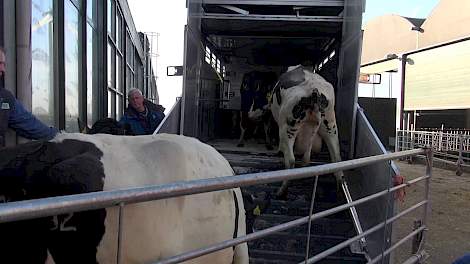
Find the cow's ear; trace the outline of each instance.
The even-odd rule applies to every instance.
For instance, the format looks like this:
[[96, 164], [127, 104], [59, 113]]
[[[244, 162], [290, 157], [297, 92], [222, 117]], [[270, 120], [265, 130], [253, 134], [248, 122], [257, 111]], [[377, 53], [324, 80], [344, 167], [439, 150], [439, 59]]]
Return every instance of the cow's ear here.
[[91, 129], [84, 121], [79, 118], [77, 118], [78, 125], [80, 133], [83, 133], [88, 134]]

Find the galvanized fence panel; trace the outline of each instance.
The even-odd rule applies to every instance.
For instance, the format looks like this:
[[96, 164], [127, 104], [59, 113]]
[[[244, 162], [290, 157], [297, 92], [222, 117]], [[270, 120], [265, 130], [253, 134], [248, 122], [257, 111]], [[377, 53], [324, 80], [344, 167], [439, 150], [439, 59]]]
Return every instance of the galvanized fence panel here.
[[434, 158], [439, 161], [449, 164], [457, 166], [457, 173], [459, 176], [462, 172], [462, 167], [466, 167], [470, 162], [470, 132], [467, 130], [433, 130], [428, 129], [419, 131], [411, 130], [397, 130], [396, 143], [396, 150], [399, 151], [428, 146], [433, 148], [434, 152]]
[[[129, 204], [163, 199], [207, 192], [229, 189], [246, 186], [312, 177], [316, 177], [336, 172], [358, 168], [381, 162], [422, 154], [426, 155], [427, 161], [426, 174], [421, 177], [344, 204], [336, 207], [313, 214], [311, 209], [309, 215], [295, 220], [233, 239], [228, 240], [203, 248], [187, 252], [156, 262], [157, 263], [178, 263], [262, 237], [316, 220], [384, 196], [391, 194], [420, 181], [425, 181], [425, 198], [403, 211], [366, 230], [362, 233], [318, 254], [307, 259], [305, 263], [314, 263], [359, 240], [383, 228], [409, 213], [423, 207], [422, 226], [388, 248], [384, 248], [381, 254], [373, 259], [368, 263], [375, 263], [383, 259], [401, 244], [419, 234], [425, 237], [425, 233], [429, 211], [429, 186], [432, 173], [432, 149], [417, 149], [380, 155], [310, 167], [223, 177], [172, 183], [161, 185], [73, 195], [7, 203], [0, 205], [0, 223], [30, 219], [67, 213], [119, 206], [121, 216], [125, 205]], [[424, 238], [420, 242], [419, 251], [409, 259], [406, 263], [414, 263], [421, 260], [422, 256], [427, 256], [423, 250]], [[122, 249], [120, 245], [121, 233], [121, 226], [126, 223], [119, 222], [117, 263], [119, 263]], [[311, 198], [313, 204], [315, 195]], [[315, 194], [315, 187], [311, 190]]]

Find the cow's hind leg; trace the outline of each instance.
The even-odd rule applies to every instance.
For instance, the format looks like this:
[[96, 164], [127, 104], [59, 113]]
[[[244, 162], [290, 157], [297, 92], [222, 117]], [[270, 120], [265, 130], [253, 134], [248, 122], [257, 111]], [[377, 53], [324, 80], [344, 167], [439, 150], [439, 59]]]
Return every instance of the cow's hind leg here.
[[[333, 113], [333, 117], [330, 118], [321, 123], [320, 128], [318, 132], [321, 137], [326, 144], [329, 152], [331, 161], [333, 162], [337, 162], [341, 161], [340, 148], [339, 143], [338, 132], [335, 118]], [[343, 170], [335, 173], [337, 181], [337, 185], [338, 189], [343, 180], [344, 176]]]
[[265, 145], [268, 150], [273, 150], [272, 142], [270, 134], [272, 125], [272, 118], [268, 116], [264, 122], [263, 121], [265, 136]]
[[[295, 168], [295, 157], [293, 151], [295, 140], [295, 134], [290, 130], [288, 126], [279, 129], [280, 141], [279, 146], [281, 151], [284, 155], [284, 164], [286, 169]], [[281, 198], [286, 198], [288, 185], [288, 180], [285, 180], [275, 195]]]

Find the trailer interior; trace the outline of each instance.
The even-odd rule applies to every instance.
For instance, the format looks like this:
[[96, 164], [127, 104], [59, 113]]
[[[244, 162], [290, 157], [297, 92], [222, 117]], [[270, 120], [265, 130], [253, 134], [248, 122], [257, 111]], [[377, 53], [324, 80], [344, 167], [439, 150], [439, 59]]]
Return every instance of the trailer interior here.
[[[182, 109], [182, 126], [183, 134], [196, 137], [214, 147], [228, 159], [236, 174], [270, 171], [283, 169], [282, 157], [277, 154], [277, 147], [272, 150], [266, 150], [263, 138], [252, 131], [245, 147], [237, 147], [240, 130], [239, 126], [241, 101], [240, 88], [244, 74], [253, 71], [283, 73], [288, 67], [301, 64], [310, 68], [327, 80], [335, 87], [336, 101], [336, 114], [338, 121], [342, 158], [347, 159], [382, 151], [373, 135], [373, 130], [363, 118], [356, 119], [357, 77], [360, 53], [360, 22], [363, 10], [362, 1], [232, 1], [204, 0], [188, 2], [189, 15], [186, 30], [184, 86]], [[247, 220], [247, 231], [258, 230], [308, 215], [314, 178], [291, 182], [287, 197], [276, 197], [275, 193], [280, 184], [267, 184], [243, 188]], [[250, 263], [298, 263], [305, 260], [305, 245], [307, 238], [307, 224], [299, 228], [284, 231], [268, 237], [249, 242]], [[357, 235], [358, 231], [350, 212], [346, 210], [313, 223], [309, 257]], [[369, 235], [366, 239], [325, 258], [318, 263], [364, 263], [379, 252], [384, 242], [382, 235]], [[338, 189], [333, 174], [320, 177], [315, 203], [314, 212], [318, 212], [346, 202], [346, 196]], [[351, 195], [356, 199], [388, 184], [387, 178], [369, 181], [362, 179], [364, 175], [384, 170], [390, 173], [389, 165], [385, 165], [366, 172], [358, 170], [345, 172], [351, 189]], [[358, 208], [360, 222], [364, 227], [373, 226], [386, 212], [380, 207], [390, 202], [382, 200]], [[311, 166], [330, 162], [326, 146], [322, 152], [312, 157]], [[361, 149], [356, 147], [355, 140], [366, 141], [375, 149]], [[385, 230], [388, 238], [392, 230]]]

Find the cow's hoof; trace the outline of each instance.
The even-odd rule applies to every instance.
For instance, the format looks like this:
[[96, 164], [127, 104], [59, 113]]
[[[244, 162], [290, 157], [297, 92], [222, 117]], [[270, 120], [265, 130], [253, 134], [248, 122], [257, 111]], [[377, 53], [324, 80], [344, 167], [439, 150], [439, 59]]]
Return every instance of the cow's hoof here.
[[238, 142], [237, 147], [244, 147], [244, 144], [243, 143], [239, 143]]

